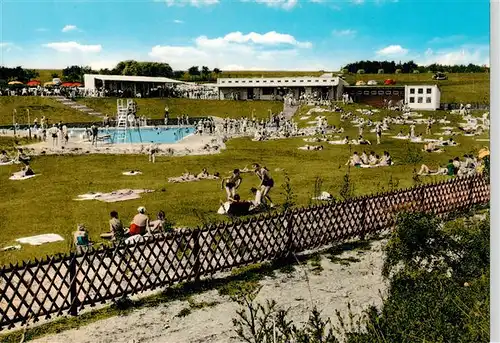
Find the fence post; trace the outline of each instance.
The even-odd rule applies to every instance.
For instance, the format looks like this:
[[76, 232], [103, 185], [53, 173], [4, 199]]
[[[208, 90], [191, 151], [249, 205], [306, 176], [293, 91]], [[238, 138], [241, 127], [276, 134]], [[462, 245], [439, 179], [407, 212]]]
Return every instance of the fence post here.
[[361, 210], [360, 227], [361, 228], [360, 233], [360, 240], [365, 240], [365, 217], [367, 209], [367, 198], [365, 197], [362, 202]]
[[290, 258], [293, 252], [293, 217], [294, 219], [293, 211], [289, 210], [284, 214], [288, 216], [287, 221], [287, 229], [286, 227], [287, 235], [286, 254], [285, 258]]
[[77, 316], [78, 312], [78, 303], [77, 280], [77, 259], [76, 254], [71, 254], [70, 257], [71, 257], [70, 262], [69, 268], [70, 282], [70, 302], [71, 300], [70, 314], [73, 316]]
[[195, 281], [199, 281], [200, 275], [201, 266], [200, 255], [200, 244], [199, 240], [200, 236], [200, 229], [198, 228], [196, 229], [195, 229], [192, 235], [194, 242], [192, 253], [192, 254], [194, 258], [194, 267], [193, 265], [194, 279]]

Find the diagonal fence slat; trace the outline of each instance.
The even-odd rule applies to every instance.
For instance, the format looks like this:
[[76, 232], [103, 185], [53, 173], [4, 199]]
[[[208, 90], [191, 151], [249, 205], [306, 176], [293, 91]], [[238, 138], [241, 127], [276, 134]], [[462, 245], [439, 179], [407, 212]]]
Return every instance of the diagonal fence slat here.
[[421, 186], [312, 207], [295, 209], [272, 215], [267, 215], [180, 232], [164, 234], [133, 245], [118, 245], [97, 250], [91, 249], [81, 254], [60, 255], [48, 257], [44, 260], [2, 267], [0, 271], [0, 329], [11, 328], [18, 324], [67, 313], [75, 315], [87, 306], [91, 307], [125, 296], [172, 285], [184, 281], [192, 281], [240, 266], [286, 257], [294, 253], [318, 248], [390, 229], [395, 224], [396, 214], [402, 210], [431, 212], [440, 215], [490, 201], [490, 187], [488, 181], [480, 176], [470, 176]]

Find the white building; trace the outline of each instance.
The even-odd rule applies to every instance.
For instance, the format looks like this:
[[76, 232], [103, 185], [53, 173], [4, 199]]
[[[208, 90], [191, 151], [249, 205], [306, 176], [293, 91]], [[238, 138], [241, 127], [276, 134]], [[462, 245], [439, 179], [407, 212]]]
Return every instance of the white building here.
[[182, 83], [184, 82], [173, 79], [162, 77], [133, 76], [115, 75], [88, 74], [84, 74], [84, 88], [90, 90], [94, 90], [97, 88], [116, 90], [120, 90], [131, 89], [135, 94], [138, 92], [144, 92], [149, 89], [160, 86], [170, 86], [174, 84]]
[[440, 101], [441, 93], [438, 85], [405, 85], [405, 102], [411, 109], [420, 110], [436, 110], [440, 108]]
[[330, 74], [325, 74], [318, 77], [283, 77], [239, 78], [218, 78], [217, 83], [220, 100], [228, 99], [245, 100], [280, 100], [286, 94], [291, 92], [296, 99], [301, 95], [313, 95], [315, 92], [318, 97], [337, 100], [341, 99], [344, 86], [348, 85], [344, 80], [338, 77], [334, 77]]

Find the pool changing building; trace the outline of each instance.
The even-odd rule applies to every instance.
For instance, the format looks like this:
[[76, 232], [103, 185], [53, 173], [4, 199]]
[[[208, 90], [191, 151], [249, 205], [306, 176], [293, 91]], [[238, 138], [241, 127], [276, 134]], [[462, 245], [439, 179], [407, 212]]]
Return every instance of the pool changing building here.
[[322, 76], [316, 77], [283, 77], [239, 78], [217, 78], [217, 84], [220, 100], [281, 100], [284, 95], [291, 92], [295, 98], [299, 98], [303, 94], [307, 96], [316, 93], [324, 99], [337, 100], [342, 100], [343, 88], [349, 84], [339, 77], [335, 77], [330, 74], [323, 74]]

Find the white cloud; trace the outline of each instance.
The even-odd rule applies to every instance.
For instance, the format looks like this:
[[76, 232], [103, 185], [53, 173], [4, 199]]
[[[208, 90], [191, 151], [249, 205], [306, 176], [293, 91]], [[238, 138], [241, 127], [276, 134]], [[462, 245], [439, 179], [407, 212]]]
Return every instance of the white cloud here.
[[270, 7], [281, 8], [285, 10], [290, 10], [296, 6], [298, 4], [298, 0], [255, 0], [256, 3], [261, 3], [266, 5]]
[[184, 46], [154, 46], [149, 53], [150, 58], [159, 61], [170, 63], [174, 69], [184, 69], [194, 65], [208, 65], [222, 69], [242, 69], [249, 68], [280, 69], [287, 68], [287, 64], [291, 68], [297, 68], [297, 63], [304, 63], [308, 61], [304, 54], [308, 52], [313, 45], [309, 42], [298, 41], [294, 36], [271, 31], [263, 34], [253, 32], [246, 34], [239, 32], [231, 32], [222, 37], [210, 38], [206, 36], [200, 36], [194, 39], [194, 45]]
[[211, 39], [205, 36], [201, 36], [196, 39], [196, 45], [203, 47], [211, 47], [215, 48], [222, 47], [226, 47], [232, 44], [247, 44], [247, 43], [270, 46], [275, 45], [290, 45], [302, 48], [311, 48], [313, 43], [307, 42], [299, 42], [293, 35], [279, 33], [275, 31], [271, 31], [263, 34], [252, 32], [245, 34], [238, 31], [226, 34], [225, 36]]
[[346, 29], [342, 30], [333, 30], [333, 35], [338, 36], [355, 36], [357, 32], [356, 30], [349, 29]]
[[404, 48], [400, 45], [391, 45], [376, 51], [377, 56], [394, 57], [401, 57], [407, 55], [408, 51], [409, 50]]
[[184, 22], [184, 21], [176, 19], [172, 21], [175, 23], [178, 24], [183, 24]]
[[62, 32], [66, 32], [73, 31], [78, 29], [77, 26], [73, 25], [67, 25], [63, 27]]
[[446, 65], [466, 65], [470, 63], [478, 65], [482, 65], [484, 64], [489, 65], [489, 45], [463, 45], [452, 49], [440, 50], [435, 52], [431, 49], [427, 49], [422, 59], [416, 59], [418, 64], [428, 65], [434, 63]]
[[76, 52], [91, 53], [96, 53], [102, 50], [102, 45], [88, 45], [80, 44], [71, 40], [70, 42], [58, 42], [43, 44], [44, 47], [50, 48], [59, 52], [68, 53]]
[[219, 0], [153, 0], [156, 2], [162, 2], [166, 3], [168, 7], [175, 6], [188, 6], [199, 7], [210, 6], [215, 5], [219, 3]]
[[441, 37], [435, 37], [428, 42], [430, 44], [444, 44], [456, 42], [462, 40], [463, 40], [467, 37], [463, 35], [451, 35], [453, 36]]

